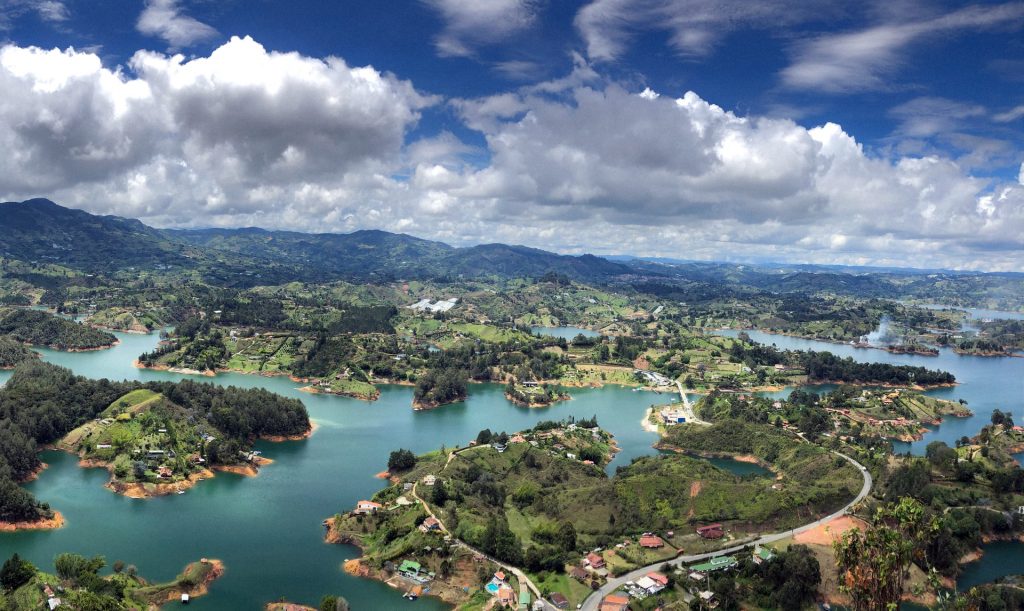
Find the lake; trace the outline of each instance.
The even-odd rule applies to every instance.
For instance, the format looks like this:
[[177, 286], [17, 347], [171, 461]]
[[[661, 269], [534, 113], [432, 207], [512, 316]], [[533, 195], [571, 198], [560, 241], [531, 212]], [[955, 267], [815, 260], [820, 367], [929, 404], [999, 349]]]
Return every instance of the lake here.
[[[210, 594], [191, 603], [194, 609], [253, 610], [278, 597], [315, 606], [324, 594], [343, 594], [357, 610], [389, 608], [407, 604], [398, 592], [378, 582], [350, 577], [341, 571], [342, 562], [359, 555], [355, 547], [323, 544], [322, 520], [370, 496], [384, 485], [372, 476], [385, 468], [389, 452], [402, 446], [418, 453], [469, 442], [482, 428], [512, 432], [534, 426], [539, 420], [597, 416], [600, 424], [615, 435], [622, 449], [608, 469], [653, 452], [656, 434], [644, 431], [639, 423], [647, 408], [659, 400], [656, 396], [621, 387], [572, 389], [573, 399], [540, 409], [521, 408], [505, 400], [501, 385], [471, 385], [467, 401], [428, 411], [411, 410], [412, 387], [383, 386], [378, 402], [366, 402], [343, 397], [303, 393], [288, 378], [222, 374], [214, 378], [198, 378], [218, 384], [265, 388], [303, 401], [319, 429], [306, 441], [275, 444], [260, 442], [258, 448], [275, 461], [253, 479], [222, 473], [183, 494], [144, 500], [127, 499], [102, 488], [108, 477], [106, 470], [78, 468], [76, 457], [61, 452], [45, 452], [42, 459], [51, 466], [27, 488], [66, 516], [67, 527], [51, 532], [25, 532], [0, 535], [0, 559], [15, 552], [50, 570], [54, 556], [62, 552], [105, 555], [109, 563], [119, 559], [137, 566], [142, 576], [158, 581], [172, 579], [187, 563], [205, 557], [222, 559], [228, 567], [225, 576], [213, 584]], [[40, 349], [45, 359], [93, 378], [148, 380], [178, 380], [187, 375], [136, 369], [131, 363], [138, 354], [154, 349], [157, 335], [117, 334], [122, 343], [105, 351], [69, 353]], [[423, 598], [416, 604], [419, 609], [444, 609], [437, 599]], [[9, 378], [11, 372], [0, 372], [0, 383]]]
[[550, 336], [552, 337], [563, 338], [570, 341], [580, 334], [586, 337], [598, 337], [602, 336], [599, 332], [588, 329], [568, 326], [562, 327], [548, 327], [538, 326], [536, 327], [531, 327], [531, 332], [537, 335]]

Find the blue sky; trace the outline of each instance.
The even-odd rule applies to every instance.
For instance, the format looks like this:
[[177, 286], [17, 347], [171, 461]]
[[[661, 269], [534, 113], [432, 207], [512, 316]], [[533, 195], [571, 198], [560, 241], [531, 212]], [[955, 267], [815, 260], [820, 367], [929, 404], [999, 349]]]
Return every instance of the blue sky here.
[[0, 144], [25, 153], [0, 164], [0, 196], [8, 200], [40, 195], [94, 211], [138, 217], [157, 225], [264, 225], [323, 232], [378, 227], [458, 243], [507, 241], [567, 252], [623, 253], [691, 258], [1020, 269], [1024, 236], [1024, 2], [843, 2], [648, 0], [380, 0], [372, 2], [193, 0], [106, 1], [0, 0], [0, 85], [20, 94], [0, 104]]

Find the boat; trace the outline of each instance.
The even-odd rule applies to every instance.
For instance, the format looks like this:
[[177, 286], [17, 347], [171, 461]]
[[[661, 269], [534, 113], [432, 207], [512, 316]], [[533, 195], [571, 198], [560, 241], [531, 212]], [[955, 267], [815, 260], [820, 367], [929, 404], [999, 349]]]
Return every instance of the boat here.
[[185, 490], [180, 490], [176, 492], [179, 495], [183, 495], [185, 494]]

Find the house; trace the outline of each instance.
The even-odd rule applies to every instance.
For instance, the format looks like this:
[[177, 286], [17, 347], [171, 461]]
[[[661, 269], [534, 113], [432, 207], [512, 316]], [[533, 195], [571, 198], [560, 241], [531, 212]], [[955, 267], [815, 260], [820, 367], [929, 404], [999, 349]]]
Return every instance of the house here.
[[567, 609], [569, 606], [569, 602], [567, 598], [562, 594], [558, 592], [554, 592], [550, 594], [549, 599], [554, 606], [559, 609]]
[[696, 531], [699, 536], [706, 539], [718, 539], [724, 536], [723, 524], [717, 523], [697, 528]]
[[652, 595], [664, 589], [663, 585], [648, 576], [643, 576], [635, 582], [637, 588], [641, 589], [648, 595]]
[[719, 603], [715, 598], [713, 591], [702, 591], [697, 595], [703, 603], [710, 608], [717, 608]]
[[382, 509], [382, 505], [378, 503], [366, 500], [359, 500], [353, 513], [357, 515], [362, 515], [373, 514]]
[[157, 471], [158, 477], [164, 479], [169, 479], [173, 476], [173, 472], [171, 468], [166, 466], [160, 466]]
[[417, 577], [422, 569], [421, 565], [417, 562], [409, 560], [404, 560], [398, 569], [398, 572], [404, 576], [409, 577]]
[[502, 571], [498, 571], [492, 576], [499, 582], [503, 582], [506, 580], [506, 576], [504, 572]]
[[593, 552], [587, 553], [586, 560], [587, 564], [593, 569], [602, 569], [605, 565], [605, 561], [602, 556]]
[[645, 575], [665, 588], [668, 586], [669, 580], [668, 576], [658, 572], [652, 572]]
[[502, 453], [506, 451], [507, 447], [505, 444], [497, 443], [493, 443], [492, 446], [498, 453]]
[[526, 441], [525, 437], [519, 434], [517, 434], [513, 436], [509, 439], [510, 444], [511, 443], [525, 443]]
[[180, 599], [182, 604], [189, 604], [190, 600], [190, 595], [186, 593], [183, 593]]
[[702, 574], [723, 570], [736, 566], [738, 562], [734, 556], [719, 556], [712, 559], [708, 562], [696, 565], [691, 567], [691, 571]]
[[429, 474], [424, 476], [421, 481], [427, 486], [434, 486], [438, 479], [434, 474]]
[[410, 482], [407, 482], [403, 484], [403, 490], [404, 492], [408, 492], [412, 490], [414, 485], [414, 484]]
[[588, 582], [590, 577], [588, 572], [584, 568], [580, 566], [574, 566], [570, 571], [570, 576], [578, 581], [585, 583]]
[[660, 548], [664, 546], [664, 541], [660, 537], [653, 535], [645, 535], [640, 538], [639, 543], [641, 547], [652, 549], [656, 549]]
[[771, 549], [765, 547], [757, 546], [752, 553], [752, 559], [754, 563], [759, 565], [768, 560], [772, 559], [775, 555]]
[[599, 608], [602, 611], [627, 611], [629, 604], [629, 597], [617, 594], [613, 594], [607, 596], [603, 599]]
[[419, 527], [422, 532], [428, 532], [436, 530], [440, 530], [440, 522], [435, 517], [431, 516], [427, 517]]
[[47, 599], [47, 605], [49, 610], [52, 611], [57, 608], [61, 606], [62, 602], [60, 598], [52, 597]]
[[667, 408], [660, 411], [660, 415], [663, 423], [667, 425], [685, 423], [686, 421], [686, 416], [685, 412], [679, 409], [669, 409]]

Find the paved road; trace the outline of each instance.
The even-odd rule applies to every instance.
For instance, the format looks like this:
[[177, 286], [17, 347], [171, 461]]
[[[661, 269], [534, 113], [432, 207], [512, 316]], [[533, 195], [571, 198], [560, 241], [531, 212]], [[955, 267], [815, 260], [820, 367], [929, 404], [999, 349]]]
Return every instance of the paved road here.
[[[815, 528], [843, 515], [852, 507], [863, 500], [870, 493], [873, 483], [870, 473], [859, 463], [849, 456], [838, 452], [833, 452], [854, 465], [861, 471], [864, 481], [861, 491], [852, 501], [841, 509], [827, 516], [798, 528], [783, 532], [765, 535], [756, 540], [715, 552], [677, 557], [667, 562], [676, 567], [739, 551], [744, 548], [754, 545], [771, 543]], [[616, 578], [612, 578], [602, 587], [590, 595], [584, 602], [581, 608], [585, 611], [595, 611], [599, 608], [600, 602], [603, 598], [621, 587], [628, 581], [635, 581], [653, 570], [657, 570], [666, 563], [662, 561], [633, 571]]]

